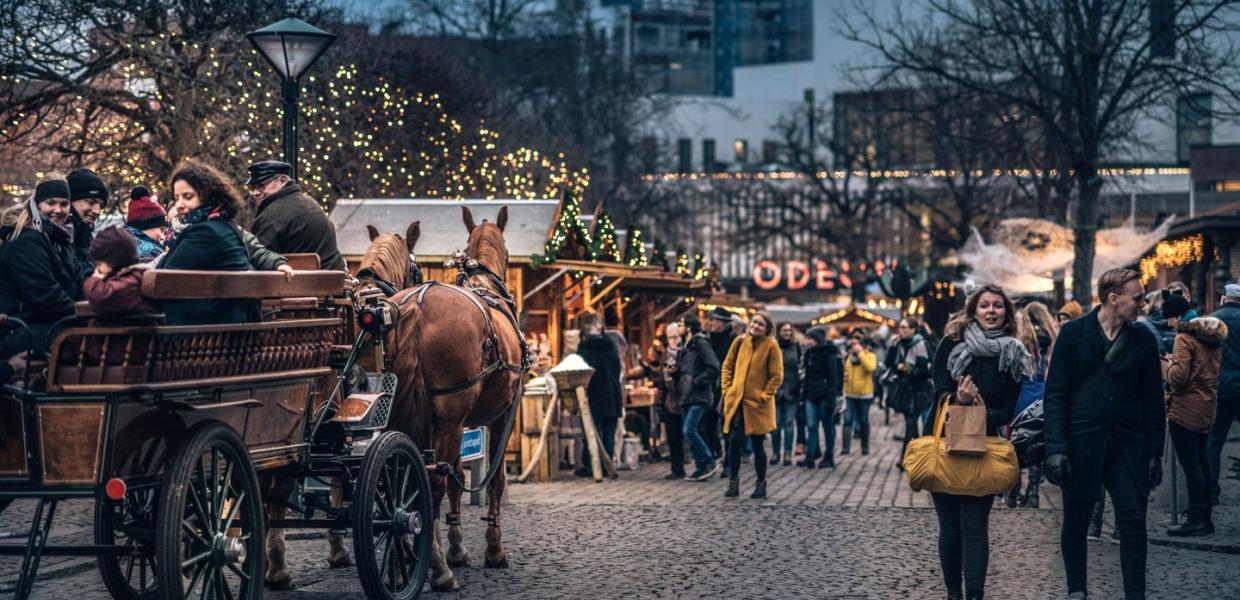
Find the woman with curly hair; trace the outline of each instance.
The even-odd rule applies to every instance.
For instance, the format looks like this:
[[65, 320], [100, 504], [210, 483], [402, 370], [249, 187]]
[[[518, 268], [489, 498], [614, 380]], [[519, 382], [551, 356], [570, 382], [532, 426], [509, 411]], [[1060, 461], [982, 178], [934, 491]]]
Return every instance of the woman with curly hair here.
[[[251, 264], [235, 217], [244, 207], [242, 197], [218, 169], [189, 158], [180, 164], [170, 179], [173, 197], [173, 213], [183, 227], [167, 241], [168, 251], [158, 266], [162, 269], [240, 271], [251, 270]], [[164, 303], [165, 321], [171, 325], [222, 323], [241, 323], [259, 320], [256, 302], [245, 299], [171, 300]]]

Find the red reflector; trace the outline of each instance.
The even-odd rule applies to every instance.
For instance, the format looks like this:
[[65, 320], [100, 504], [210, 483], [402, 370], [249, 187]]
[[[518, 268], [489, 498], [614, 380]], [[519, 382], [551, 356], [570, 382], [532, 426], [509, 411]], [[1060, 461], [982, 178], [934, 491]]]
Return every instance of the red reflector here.
[[105, 492], [108, 498], [115, 501], [118, 501], [124, 498], [127, 490], [127, 486], [123, 480], [118, 478], [113, 478], [106, 483]]
[[374, 323], [374, 318], [373, 314], [369, 313], [364, 313], [361, 318], [362, 322], [366, 325], [370, 325]]

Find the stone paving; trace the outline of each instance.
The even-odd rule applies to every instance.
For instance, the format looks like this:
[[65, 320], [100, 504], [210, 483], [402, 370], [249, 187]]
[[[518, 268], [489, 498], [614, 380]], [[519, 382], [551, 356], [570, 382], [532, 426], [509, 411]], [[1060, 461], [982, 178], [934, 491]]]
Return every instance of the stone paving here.
[[[912, 494], [893, 465], [900, 443], [890, 438], [902, 426], [883, 427], [881, 414], [875, 411], [874, 453], [842, 457], [834, 471], [777, 466], [769, 469], [770, 498], [760, 501], [747, 498], [752, 482], [751, 466], [743, 468], [743, 498], [724, 499], [724, 480], [696, 483], [662, 480], [667, 464], [643, 465], [641, 469], [598, 484], [563, 473], [568, 478], [549, 484], [512, 485], [504, 511], [505, 539], [511, 565], [506, 571], [480, 568], [485, 542], [481, 508], [467, 507], [463, 516], [466, 544], [476, 566], [456, 570], [463, 590], [455, 594], [425, 594], [431, 598], [851, 598], [943, 598], [944, 592], [936, 554], [937, 523], [927, 494]], [[1062, 565], [1058, 549], [1058, 490], [1045, 489], [1041, 510], [996, 508], [992, 515], [988, 597], [1051, 599], [1064, 596]], [[1149, 598], [1204, 599], [1240, 597], [1240, 556], [1152, 544], [1149, 554]], [[354, 569], [327, 570], [323, 539], [302, 539], [288, 544], [297, 589], [264, 595], [275, 600], [363, 599]], [[61, 565], [59, 575], [38, 584], [34, 598], [92, 600], [109, 597], [89, 561]], [[1095, 598], [1121, 597], [1118, 546], [1096, 541], [1090, 545], [1090, 586]], [[90, 503], [72, 502], [64, 505], [56, 535], [63, 540], [89, 540]], [[0, 517], [0, 530], [10, 530], [24, 507], [13, 506]], [[10, 579], [17, 561], [0, 559], [0, 579]], [[1224, 493], [1233, 503], [1240, 495], [1240, 482], [1228, 481]], [[1151, 528], [1165, 526], [1166, 516], [1151, 508]]]

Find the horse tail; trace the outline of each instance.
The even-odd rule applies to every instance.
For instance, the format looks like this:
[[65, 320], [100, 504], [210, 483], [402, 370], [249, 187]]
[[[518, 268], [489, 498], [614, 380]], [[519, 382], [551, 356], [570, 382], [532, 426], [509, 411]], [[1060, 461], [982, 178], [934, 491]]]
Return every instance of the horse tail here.
[[395, 333], [395, 344], [387, 350], [394, 354], [393, 369], [398, 378], [396, 404], [393, 408], [393, 424], [396, 429], [409, 435], [420, 449], [432, 448], [432, 409], [424, 362], [420, 358], [419, 333], [423, 312], [417, 302], [409, 302], [400, 306]]

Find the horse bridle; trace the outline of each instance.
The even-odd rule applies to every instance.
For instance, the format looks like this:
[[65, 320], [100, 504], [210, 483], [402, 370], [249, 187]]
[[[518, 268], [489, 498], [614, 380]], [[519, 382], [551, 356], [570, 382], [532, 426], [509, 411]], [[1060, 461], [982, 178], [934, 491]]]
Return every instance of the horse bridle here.
[[359, 270], [357, 274], [357, 279], [368, 279], [388, 297], [395, 295], [401, 289], [405, 289], [419, 285], [423, 282], [423, 273], [416, 259], [414, 253], [410, 252], [408, 256], [409, 258], [409, 264], [406, 275], [406, 279], [401, 288], [399, 289], [394, 285], [380, 277], [372, 268], [368, 267]]

